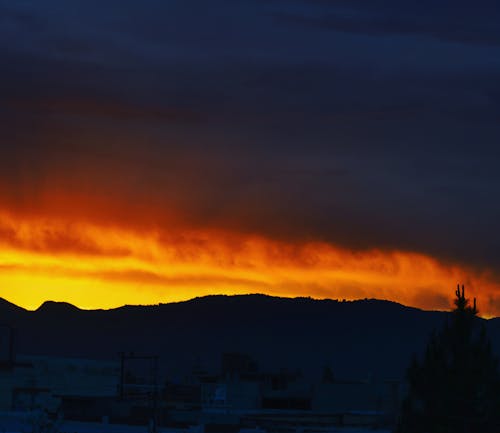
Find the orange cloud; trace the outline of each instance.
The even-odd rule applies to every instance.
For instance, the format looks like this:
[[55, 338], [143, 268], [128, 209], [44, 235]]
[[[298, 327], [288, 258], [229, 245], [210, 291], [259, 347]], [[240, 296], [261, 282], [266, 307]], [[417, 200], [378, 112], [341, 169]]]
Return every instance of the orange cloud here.
[[20, 217], [5, 212], [0, 214], [0, 296], [29, 309], [34, 309], [47, 299], [70, 302], [82, 308], [109, 308], [127, 304], [151, 304], [183, 300], [208, 294], [266, 293], [271, 295], [345, 299], [370, 298], [388, 299], [408, 305], [430, 309], [447, 309], [455, 282], [467, 283], [471, 296], [477, 296], [482, 313], [487, 316], [500, 314], [497, 299], [500, 285], [491, 274], [440, 261], [418, 253], [380, 250], [354, 251], [321, 242], [285, 242], [254, 235], [211, 229], [181, 228], [173, 225], [171, 229], [136, 229], [79, 221], [69, 222], [54, 218]]

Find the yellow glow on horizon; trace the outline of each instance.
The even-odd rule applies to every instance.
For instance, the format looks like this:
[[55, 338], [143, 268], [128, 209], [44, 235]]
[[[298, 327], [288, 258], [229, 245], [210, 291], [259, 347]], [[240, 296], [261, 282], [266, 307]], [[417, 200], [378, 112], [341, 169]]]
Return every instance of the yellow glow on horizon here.
[[482, 274], [420, 254], [410, 252], [373, 250], [357, 252], [320, 242], [299, 243], [278, 241], [264, 237], [231, 232], [203, 229], [168, 229], [135, 230], [76, 221], [70, 223], [52, 218], [18, 218], [3, 212], [0, 216], [0, 233], [8, 234], [0, 237], [0, 296], [27, 309], [35, 309], [46, 300], [65, 301], [85, 309], [112, 308], [127, 304], [153, 304], [179, 301], [210, 294], [229, 294], [262, 293], [280, 296], [303, 296], [348, 299], [371, 298], [388, 299], [408, 305], [431, 309], [446, 309], [452, 297], [454, 284], [462, 282], [472, 289], [470, 296], [477, 296], [483, 315], [499, 314], [489, 302], [489, 295], [498, 292], [500, 286], [490, 275]]

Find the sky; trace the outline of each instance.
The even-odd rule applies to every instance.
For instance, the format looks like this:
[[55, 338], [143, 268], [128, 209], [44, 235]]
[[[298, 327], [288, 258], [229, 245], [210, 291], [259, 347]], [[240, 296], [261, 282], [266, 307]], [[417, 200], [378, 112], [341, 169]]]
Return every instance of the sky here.
[[63, 0], [0, 0], [0, 297], [33, 310], [46, 300], [68, 301], [82, 308], [111, 308], [126, 304], [157, 304], [211, 294], [264, 293], [272, 295], [343, 299], [382, 298], [426, 309], [448, 309], [457, 283], [464, 283], [484, 316], [500, 315], [499, 151], [500, 133], [500, 11], [494, 0], [461, 1], [291, 0]]

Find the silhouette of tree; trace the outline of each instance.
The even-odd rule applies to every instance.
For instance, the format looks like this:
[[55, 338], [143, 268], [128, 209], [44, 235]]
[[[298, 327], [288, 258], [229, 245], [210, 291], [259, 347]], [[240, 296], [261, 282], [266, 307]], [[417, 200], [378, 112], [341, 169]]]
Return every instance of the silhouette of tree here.
[[500, 433], [500, 378], [497, 359], [493, 354], [483, 321], [479, 318], [475, 298], [472, 307], [465, 296], [464, 285], [456, 290], [455, 308], [452, 312], [451, 317], [439, 334], [435, 332], [431, 335], [422, 360], [420, 362], [415, 355], [407, 372], [409, 387], [408, 394], [402, 405], [399, 429], [401, 433]]

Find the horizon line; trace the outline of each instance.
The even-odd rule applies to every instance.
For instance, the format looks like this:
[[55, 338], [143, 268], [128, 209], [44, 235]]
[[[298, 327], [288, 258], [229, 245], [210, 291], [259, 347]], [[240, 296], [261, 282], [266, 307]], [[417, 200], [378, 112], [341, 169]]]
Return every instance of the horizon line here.
[[[111, 311], [129, 307], [144, 307], [144, 308], [186, 303], [198, 300], [216, 297], [225, 298], [241, 298], [255, 296], [277, 299], [296, 300], [306, 300], [318, 302], [324, 301], [328, 301], [340, 303], [350, 303], [368, 301], [373, 301], [384, 302], [398, 305], [403, 307], [421, 311], [432, 312], [451, 312], [451, 310], [437, 309], [427, 309], [401, 303], [393, 300], [380, 298], [369, 297], [361, 298], [337, 298], [304, 296], [286, 296], [272, 295], [261, 292], [250, 292], [248, 293], [238, 293], [234, 294], [216, 293], [199, 296], [168, 302], [163, 302], [147, 304], [123, 304], [115, 307], [103, 308], [89, 308], [76, 305], [70, 302], [60, 300], [46, 299], [37, 307], [32, 309], [23, 307], [9, 300], [5, 297], [0, 297], [0, 300], [5, 302], [19, 309], [29, 312], [36, 312], [40, 310], [47, 304], [53, 304], [66, 305], [77, 310], [90, 312], [95, 311]], [[478, 316], [486, 320], [495, 318], [500, 316]]]

